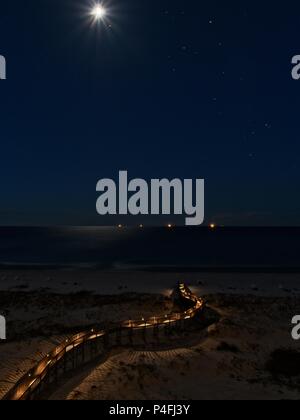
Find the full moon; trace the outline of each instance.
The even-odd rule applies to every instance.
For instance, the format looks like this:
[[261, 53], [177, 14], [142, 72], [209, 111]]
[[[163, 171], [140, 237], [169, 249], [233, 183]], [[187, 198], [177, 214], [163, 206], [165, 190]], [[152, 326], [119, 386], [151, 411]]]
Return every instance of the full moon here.
[[91, 13], [93, 17], [97, 20], [101, 20], [105, 16], [106, 12], [105, 8], [100, 4], [97, 5], [96, 4]]

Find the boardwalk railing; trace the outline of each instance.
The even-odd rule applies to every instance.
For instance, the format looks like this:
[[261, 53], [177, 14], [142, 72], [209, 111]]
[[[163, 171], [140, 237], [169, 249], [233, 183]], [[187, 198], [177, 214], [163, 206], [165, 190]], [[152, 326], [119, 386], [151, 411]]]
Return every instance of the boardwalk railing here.
[[193, 294], [189, 288], [184, 284], [179, 284], [177, 292], [182, 305], [188, 305], [189, 308], [179, 313], [173, 313], [164, 317], [153, 317], [149, 319], [133, 320], [126, 321], [119, 324], [113, 324], [108, 328], [100, 330], [96, 328], [75, 335], [59, 345], [24, 376], [15, 385], [5, 396], [2, 400], [31, 400], [38, 399], [42, 392], [46, 391], [49, 386], [57, 382], [65, 373], [69, 372], [86, 363], [93, 360], [102, 355], [114, 346], [124, 344], [125, 338], [127, 345], [133, 344], [133, 339], [139, 332], [145, 337], [147, 330], [152, 330], [154, 337], [159, 335], [159, 331], [164, 330], [165, 332], [171, 328], [184, 330], [187, 323], [203, 310], [204, 306], [204, 301]]

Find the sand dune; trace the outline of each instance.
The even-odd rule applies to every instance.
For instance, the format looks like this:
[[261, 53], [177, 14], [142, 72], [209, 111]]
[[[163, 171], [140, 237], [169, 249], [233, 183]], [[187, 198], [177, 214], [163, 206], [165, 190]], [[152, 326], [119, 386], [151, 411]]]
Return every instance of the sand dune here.
[[[95, 273], [86, 275], [90, 280], [84, 285], [84, 273], [80, 272], [77, 277], [70, 273], [63, 278], [63, 273], [57, 274], [56, 280], [51, 282], [52, 289], [33, 288], [43, 273], [32, 274], [32, 284], [25, 286], [24, 281], [30, 277], [30, 273], [26, 272], [18, 280], [23, 286], [12, 284], [0, 293], [0, 305], [8, 319], [10, 341], [0, 345], [0, 398], [30, 368], [53, 347], [68, 334], [94, 324], [169, 312], [173, 304], [166, 296], [177, 279], [186, 280], [191, 279], [190, 283], [198, 293], [205, 294], [210, 306], [220, 314], [220, 321], [201, 333], [196, 331], [190, 333], [172, 349], [155, 351], [135, 351], [131, 349], [118, 349], [105, 361], [83, 369], [61, 385], [50, 399], [201, 399], [299, 399], [299, 372], [288, 364], [289, 354], [281, 353], [281, 367], [286, 367], [283, 373], [278, 374], [270, 362], [273, 353], [279, 349], [298, 352], [300, 344], [291, 339], [291, 320], [300, 307], [300, 298], [297, 291], [297, 275], [258, 275], [254, 286], [252, 275], [246, 276], [238, 283], [236, 275], [223, 277], [214, 274], [214, 281], [209, 283], [211, 277], [197, 274], [173, 275], [163, 273], [159, 284], [156, 272], [151, 291], [160, 289], [164, 295], [137, 293], [133, 285], [142, 282], [141, 289], [145, 289], [151, 274], [134, 273], [131, 278], [127, 272], [125, 277], [114, 274], [114, 281], [110, 286], [113, 290], [118, 283], [119, 294], [101, 294], [101, 282]], [[70, 294], [72, 281], [78, 284], [79, 292]], [[268, 297], [268, 285], [273, 279], [273, 287]], [[92, 284], [97, 285], [98, 293], [88, 287]], [[59, 283], [63, 280], [65, 289], [59, 291]]]

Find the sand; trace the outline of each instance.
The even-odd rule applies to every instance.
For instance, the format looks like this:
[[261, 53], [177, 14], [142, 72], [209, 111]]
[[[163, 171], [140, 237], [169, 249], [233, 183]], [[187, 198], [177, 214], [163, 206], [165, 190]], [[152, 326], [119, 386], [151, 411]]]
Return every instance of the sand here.
[[106, 361], [95, 366], [63, 386], [50, 398], [58, 399], [96, 400], [100, 399], [141, 400], [153, 399], [164, 400], [258, 400], [299, 399], [300, 392], [299, 376], [287, 375], [275, 376], [268, 366], [272, 353], [278, 348], [299, 350], [300, 345], [291, 340], [289, 322], [291, 315], [299, 306], [299, 299], [242, 297], [218, 295], [209, 297], [210, 305], [220, 313], [221, 319], [219, 323], [208, 328], [204, 337], [199, 333], [192, 333], [197, 343], [190, 345], [188, 340], [186, 346], [157, 352], [125, 350], [113, 355]]
[[0, 270], [0, 291], [36, 291], [63, 294], [75, 293], [86, 291], [101, 295], [118, 295], [122, 293], [144, 293], [169, 294], [176, 283], [183, 281], [194, 287], [197, 292], [201, 294], [229, 293], [234, 294], [249, 294], [263, 296], [277, 296], [300, 295], [300, 273], [249, 273], [245, 272], [225, 273], [185, 272], [177, 272], [175, 268], [165, 271], [139, 271], [115, 270], [111, 271], [80, 269], [63, 269], [43, 270], [38, 268], [34, 270], [30, 269], [24, 270], [12, 269]]
[[[291, 318], [300, 311], [299, 276], [295, 274], [249, 274], [159, 273], [131, 273], [56, 271], [1, 271], [0, 312], [7, 316], [9, 341], [0, 344], [0, 398], [29, 369], [44, 355], [67, 335], [95, 324], [168, 312], [173, 306], [167, 297], [177, 280], [186, 281], [198, 293], [206, 296], [209, 306], [219, 313], [221, 320], [204, 331], [191, 332], [178, 345], [166, 350], [152, 351], [125, 349], [116, 349], [107, 360], [82, 369], [67, 381], [61, 384], [49, 399], [143, 399], [181, 400], [194, 399], [299, 399], [300, 376], [290, 371], [278, 375], [269, 367], [273, 352], [279, 349], [300, 350], [300, 343], [291, 339]], [[283, 365], [287, 362], [283, 356]]]

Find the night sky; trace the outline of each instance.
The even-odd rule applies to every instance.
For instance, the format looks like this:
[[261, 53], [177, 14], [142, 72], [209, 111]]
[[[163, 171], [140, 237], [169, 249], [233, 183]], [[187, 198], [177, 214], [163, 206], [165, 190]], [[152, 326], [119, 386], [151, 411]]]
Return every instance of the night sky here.
[[291, 79], [291, 58], [300, 52], [300, 4], [294, 0], [285, 2], [225, 0], [111, 0], [104, 2], [110, 14], [104, 24], [92, 25], [88, 14], [92, 5], [89, 0], [12, 0], [0, 2], [0, 52], [7, 60], [7, 81], [0, 81], [1, 177], [0, 220], [1, 225], [95, 225], [105, 223], [95, 211], [97, 181], [103, 177], [115, 178], [119, 170], [129, 170], [129, 177], [152, 178], [206, 178], [206, 223], [213, 222], [226, 225], [300, 225], [300, 148], [299, 135], [300, 83]]

